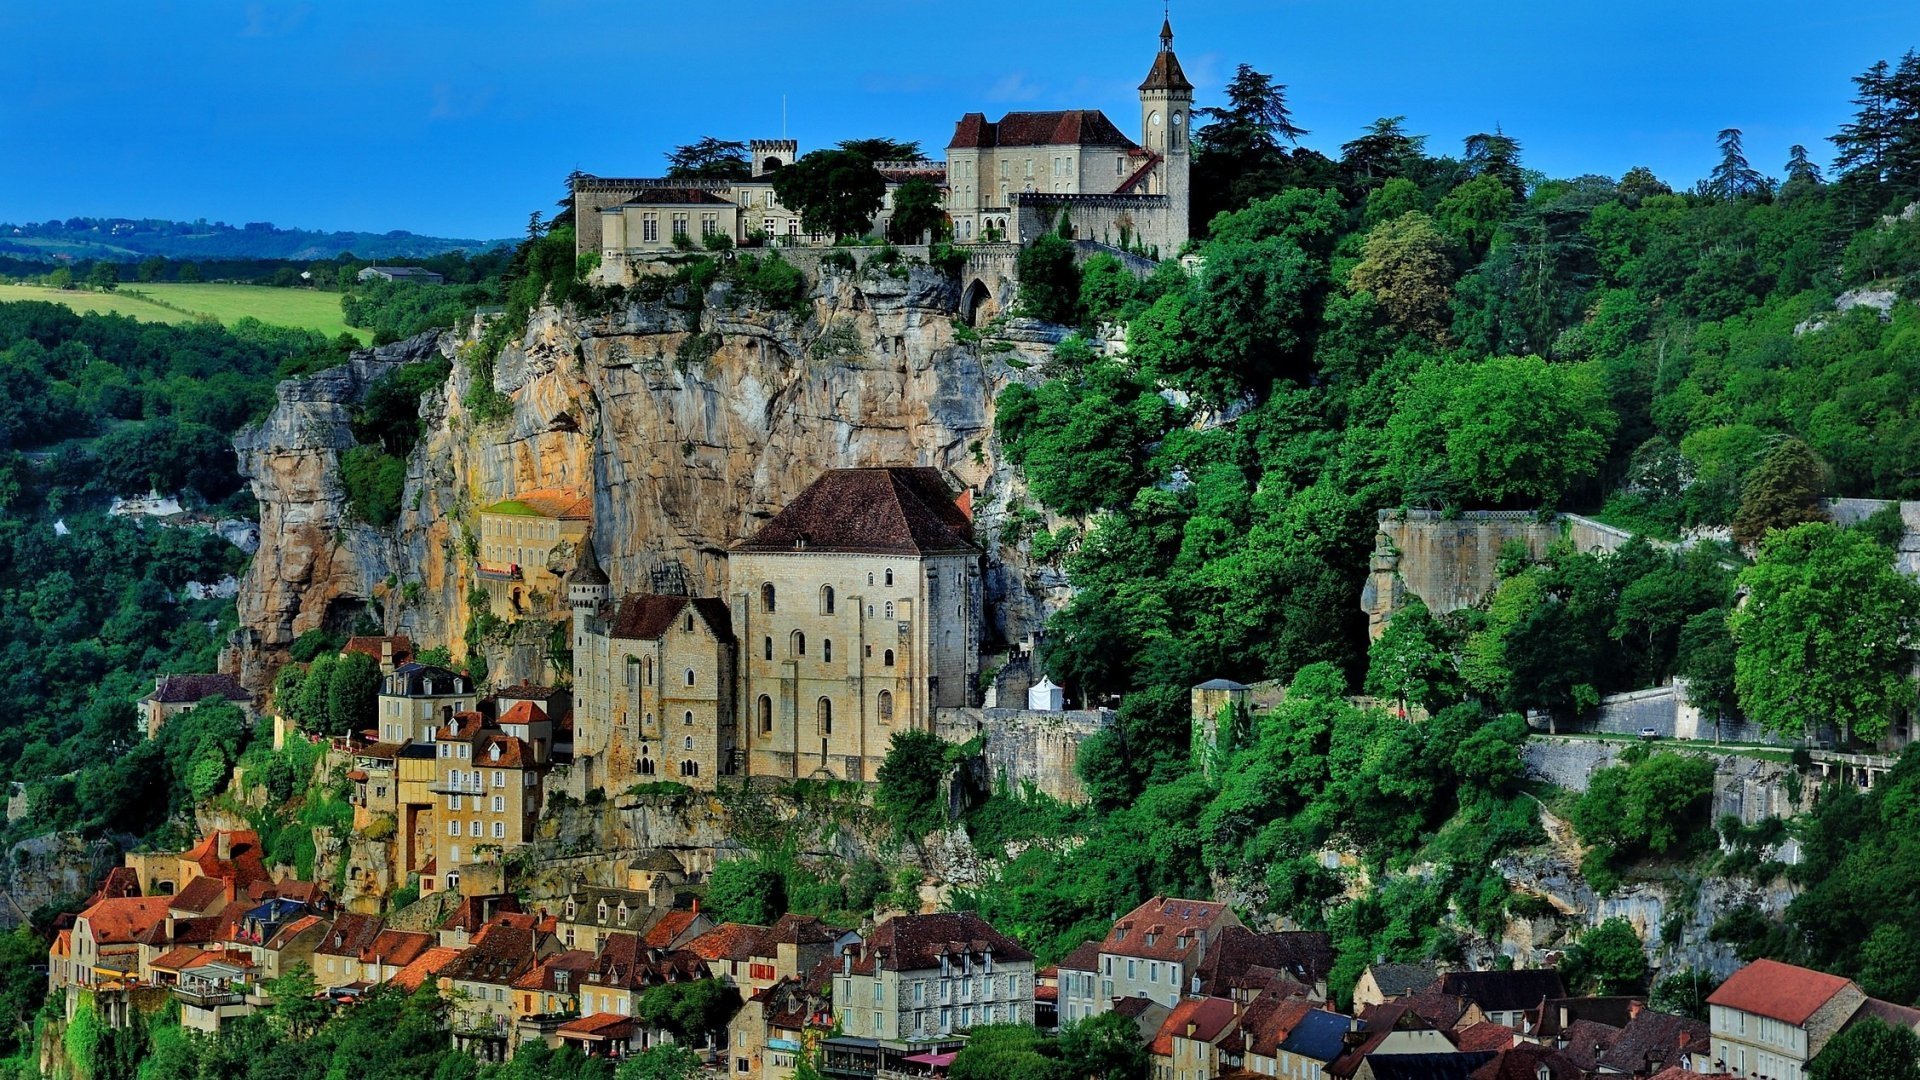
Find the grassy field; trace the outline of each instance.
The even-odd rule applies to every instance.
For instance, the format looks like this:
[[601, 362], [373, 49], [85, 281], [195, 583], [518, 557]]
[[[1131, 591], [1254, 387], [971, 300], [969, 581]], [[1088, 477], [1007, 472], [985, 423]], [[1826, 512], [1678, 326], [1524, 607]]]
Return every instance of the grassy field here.
[[0, 302], [34, 299], [59, 303], [79, 312], [115, 313], [150, 321], [178, 323], [204, 317], [228, 324], [248, 315], [269, 324], [317, 330], [331, 337], [348, 331], [365, 343], [370, 339], [367, 332], [345, 326], [339, 304], [341, 294], [302, 289], [225, 284], [148, 283], [123, 285], [116, 293], [55, 290], [34, 285], [0, 284]]

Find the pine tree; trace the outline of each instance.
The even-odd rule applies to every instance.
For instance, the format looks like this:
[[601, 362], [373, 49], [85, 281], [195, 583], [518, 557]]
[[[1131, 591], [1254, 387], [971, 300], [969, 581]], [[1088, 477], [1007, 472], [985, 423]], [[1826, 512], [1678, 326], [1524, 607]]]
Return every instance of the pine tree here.
[[1816, 186], [1824, 181], [1819, 165], [1810, 160], [1809, 152], [1805, 146], [1797, 144], [1790, 147], [1790, 158], [1785, 168], [1786, 182], [1802, 181]]
[[1492, 175], [1502, 181], [1518, 197], [1524, 197], [1526, 186], [1519, 164], [1521, 145], [1497, 126], [1493, 133], [1480, 133], [1468, 137], [1464, 144], [1464, 161], [1471, 176]]
[[1920, 197], [1920, 53], [1908, 51], [1887, 83], [1885, 115], [1887, 131], [1884, 160], [1885, 179], [1894, 189], [1894, 194], [1901, 199]]
[[1853, 102], [1857, 109], [1854, 122], [1842, 126], [1841, 131], [1830, 139], [1838, 148], [1834, 166], [1841, 176], [1865, 178], [1876, 184], [1882, 179], [1887, 147], [1892, 133], [1889, 122], [1888, 96], [1891, 79], [1889, 65], [1883, 60], [1853, 79], [1860, 92]]
[[1242, 155], [1258, 155], [1277, 149], [1280, 140], [1295, 143], [1309, 131], [1294, 124], [1286, 98], [1286, 86], [1275, 82], [1272, 76], [1255, 70], [1250, 65], [1241, 64], [1226, 88], [1228, 107], [1195, 110], [1210, 122], [1196, 132], [1202, 151], [1220, 151]]
[[1717, 141], [1721, 151], [1721, 160], [1711, 173], [1708, 184], [1711, 193], [1723, 199], [1736, 199], [1766, 190], [1770, 184], [1763, 175], [1750, 166], [1743, 149], [1743, 132], [1739, 129], [1730, 128], [1720, 131]]
[[1422, 155], [1426, 136], [1408, 135], [1404, 130], [1405, 116], [1377, 118], [1363, 135], [1341, 147], [1341, 164], [1356, 186], [1364, 187], [1392, 177], [1405, 175], [1410, 165]]

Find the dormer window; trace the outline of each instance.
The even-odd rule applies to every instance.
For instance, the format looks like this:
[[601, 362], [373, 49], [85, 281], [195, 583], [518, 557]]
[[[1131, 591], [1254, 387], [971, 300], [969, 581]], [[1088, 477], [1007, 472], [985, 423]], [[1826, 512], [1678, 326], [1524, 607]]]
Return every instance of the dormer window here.
[[494, 762], [499, 762], [501, 755], [501, 748], [499, 744], [495, 742], [490, 748], [490, 760]]

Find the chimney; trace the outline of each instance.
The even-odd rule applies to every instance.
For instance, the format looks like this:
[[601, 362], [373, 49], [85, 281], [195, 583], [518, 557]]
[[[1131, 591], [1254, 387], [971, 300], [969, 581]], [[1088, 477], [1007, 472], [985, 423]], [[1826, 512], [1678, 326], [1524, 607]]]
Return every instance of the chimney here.
[[1628, 1008], [1630, 1020], [1637, 1017], [1645, 1006], [1640, 1000], [1630, 1000]]
[[216, 842], [217, 856], [220, 861], [225, 862], [231, 860], [231, 834], [225, 830], [216, 830]]
[[1193, 1038], [1197, 1029], [1197, 1024], [1190, 1019], [1185, 1026], [1185, 1037], [1190, 1039]]
[[382, 638], [381, 649], [382, 666], [391, 668], [394, 656], [394, 647], [392, 637]]

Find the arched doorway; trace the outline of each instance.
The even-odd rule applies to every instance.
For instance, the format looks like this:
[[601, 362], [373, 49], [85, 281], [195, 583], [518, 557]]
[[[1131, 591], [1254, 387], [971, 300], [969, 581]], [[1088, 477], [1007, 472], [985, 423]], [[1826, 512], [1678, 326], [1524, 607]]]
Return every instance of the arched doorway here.
[[961, 313], [964, 322], [970, 326], [976, 326], [982, 310], [993, 301], [991, 292], [981, 279], [975, 279], [966, 289], [962, 296]]

